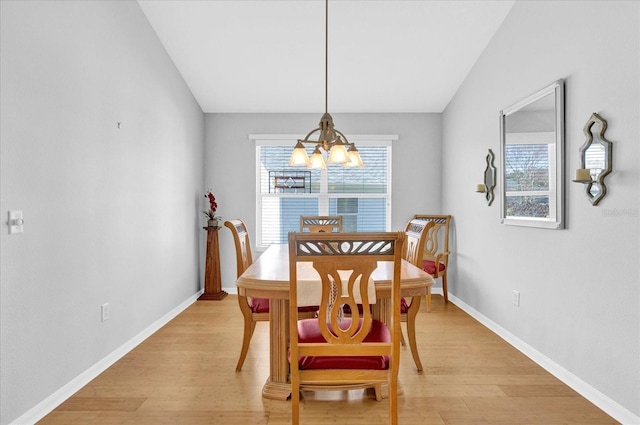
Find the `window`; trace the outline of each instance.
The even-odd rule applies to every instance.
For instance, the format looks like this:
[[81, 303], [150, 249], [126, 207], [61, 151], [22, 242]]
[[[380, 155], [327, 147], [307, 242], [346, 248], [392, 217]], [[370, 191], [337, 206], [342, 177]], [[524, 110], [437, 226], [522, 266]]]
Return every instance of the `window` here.
[[555, 141], [553, 133], [542, 132], [538, 133], [507, 133], [508, 144], [505, 145], [505, 213], [507, 217], [513, 216], [535, 218], [550, 218], [555, 219], [555, 183], [550, 176], [550, 169], [555, 166]]
[[[294, 136], [253, 135], [256, 144], [257, 184], [256, 192], [257, 218], [257, 247], [262, 248], [274, 243], [287, 243], [288, 231], [299, 231], [299, 216], [304, 215], [342, 215], [344, 232], [366, 231], [388, 231], [390, 227], [391, 195], [391, 142], [398, 136], [381, 136], [351, 139], [357, 146], [364, 164], [362, 168], [350, 168], [327, 163], [327, 171], [288, 166], [288, 162], [296, 140]], [[307, 148], [310, 155], [314, 146], [310, 144]]]

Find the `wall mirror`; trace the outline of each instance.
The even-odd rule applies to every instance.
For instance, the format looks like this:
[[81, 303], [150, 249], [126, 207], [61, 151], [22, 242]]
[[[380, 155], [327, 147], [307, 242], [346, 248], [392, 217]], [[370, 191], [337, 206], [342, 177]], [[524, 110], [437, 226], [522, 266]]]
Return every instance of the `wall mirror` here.
[[564, 80], [558, 80], [500, 112], [501, 158], [501, 220], [503, 224], [554, 229], [564, 229], [563, 211], [564, 201]]
[[597, 205], [602, 198], [606, 195], [606, 187], [604, 183], [604, 177], [612, 171], [612, 143], [605, 138], [604, 134], [607, 127], [607, 122], [596, 113], [593, 113], [583, 129], [586, 136], [586, 141], [580, 150], [581, 170], [588, 172], [588, 178], [584, 180], [576, 180], [585, 184], [586, 195], [593, 206]]

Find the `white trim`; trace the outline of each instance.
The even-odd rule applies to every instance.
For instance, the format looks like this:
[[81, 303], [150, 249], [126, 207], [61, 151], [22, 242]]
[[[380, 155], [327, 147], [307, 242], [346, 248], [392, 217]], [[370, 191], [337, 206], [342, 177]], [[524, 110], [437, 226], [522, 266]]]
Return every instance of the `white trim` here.
[[[292, 143], [295, 144], [295, 142], [305, 136], [302, 135], [290, 134], [249, 134], [248, 137], [250, 140], [255, 141], [256, 145], [279, 145]], [[375, 142], [378, 146], [384, 141], [395, 141], [399, 139], [399, 135], [352, 135], [346, 134], [349, 141], [352, 142], [364, 143], [368, 141]]]
[[551, 229], [562, 229], [561, 225], [555, 221], [551, 221], [547, 218], [523, 217], [510, 217], [512, 216], [501, 219], [501, 224], [521, 226], [526, 227], [544, 228]]
[[633, 413], [605, 395], [529, 345], [515, 336], [450, 293], [448, 297], [450, 301], [515, 348], [564, 383], [609, 415], [624, 425], [629, 425], [640, 424], [640, 417]]
[[138, 334], [99, 361], [38, 404], [10, 423], [10, 425], [28, 425], [35, 424], [74, 394], [107, 369], [114, 364], [146, 339], [165, 325], [197, 300], [204, 291], [203, 289], [193, 295]]
[[237, 286], [235, 285], [231, 287], [223, 287], [222, 290], [228, 294], [236, 294], [237, 296]]
[[[260, 189], [262, 182], [264, 170], [261, 165], [261, 150], [263, 146], [291, 146], [291, 150], [299, 136], [290, 134], [249, 134], [247, 138], [255, 143], [255, 194], [256, 200], [255, 204], [256, 230], [255, 247], [257, 251], [264, 251], [270, 243], [262, 241], [262, 226], [263, 200], [273, 198], [309, 198], [318, 199], [318, 214], [323, 215], [328, 214], [329, 198], [382, 198], [386, 199], [385, 227], [388, 231], [391, 225], [392, 217], [391, 199], [393, 199], [392, 186], [392, 142], [398, 140], [399, 136], [379, 134], [375, 135], [362, 135], [348, 136], [349, 142], [364, 146], [386, 147], [387, 157], [387, 192], [382, 194], [344, 193], [329, 193], [327, 189], [328, 170], [320, 170], [320, 193], [298, 194], [261, 193]], [[304, 167], [296, 167], [299, 169]]]

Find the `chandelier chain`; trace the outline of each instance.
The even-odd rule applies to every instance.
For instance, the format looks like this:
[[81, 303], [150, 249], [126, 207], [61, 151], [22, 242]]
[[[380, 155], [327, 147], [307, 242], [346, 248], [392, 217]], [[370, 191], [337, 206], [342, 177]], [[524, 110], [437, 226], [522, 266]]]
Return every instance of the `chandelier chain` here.
[[328, 0], [325, 0], [325, 113], [328, 113]]

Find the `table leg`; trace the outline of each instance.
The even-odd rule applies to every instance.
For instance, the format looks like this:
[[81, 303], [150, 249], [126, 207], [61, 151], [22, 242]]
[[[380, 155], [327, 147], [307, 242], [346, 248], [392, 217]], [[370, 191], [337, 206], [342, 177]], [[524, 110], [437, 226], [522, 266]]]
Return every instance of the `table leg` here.
[[391, 300], [388, 298], [379, 298], [373, 306], [373, 318], [379, 320], [386, 324], [390, 323], [391, 311]]
[[419, 372], [423, 370], [417, 347], [416, 337], [415, 330], [415, 320], [420, 307], [421, 301], [421, 296], [413, 296], [410, 306], [407, 313], [407, 328], [408, 340], [411, 351], [416, 367]]
[[289, 381], [288, 346], [288, 301], [279, 299], [270, 299], [270, 376], [264, 386], [262, 393], [264, 398], [279, 400], [287, 400], [291, 394], [291, 385]]

